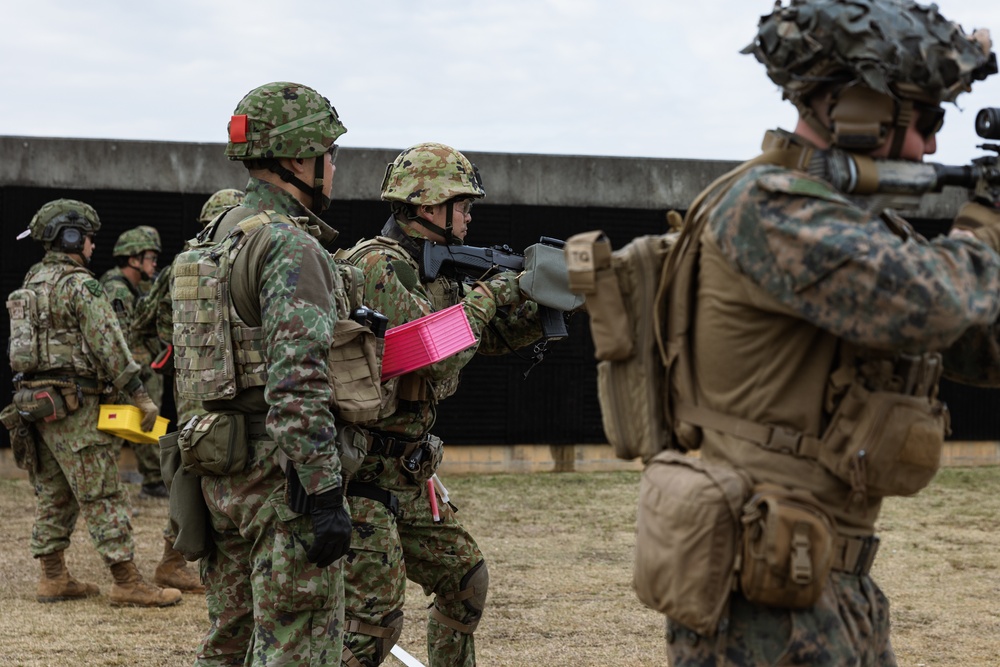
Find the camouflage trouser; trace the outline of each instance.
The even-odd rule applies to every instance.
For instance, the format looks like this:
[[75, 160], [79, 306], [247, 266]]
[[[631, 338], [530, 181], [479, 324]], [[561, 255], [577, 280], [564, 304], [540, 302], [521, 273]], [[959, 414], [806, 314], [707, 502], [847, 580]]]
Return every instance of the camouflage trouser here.
[[[475, 665], [474, 634], [457, 631], [435, 619], [434, 607], [447, 617], [463, 624], [476, 624], [482, 615], [482, 604], [458, 594], [477, 572], [485, 577], [485, 561], [475, 541], [457, 520], [451, 507], [439, 501], [440, 524], [432, 521], [427, 485], [414, 483], [405, 475], [397, 459], [370, 457], [362, 471], [371, 470], [370, 462], [378, 458], [380, 473], [372, 482], [396, 495], [399, 503], [399, 517], [394, 517], [383, 503], [361, 497], [350, 497], [354, 531], [345, 566], [345, 619], [378, 626], [401, 619], [406, 577], [421, 585], [426, 595], [436, 594], [427, 623], [427, 648], [431, 667]], [[345, 632], [344, 643], [363, 664], [374, 665], [378, 651], [377, 638], [360, 633]]]
[[705, 637], [667, 619], [667, 648], [669, 663], [676, 667], [754, 667], [758, 665], [832, 667], [847, 665], [858, 667], [895, 667], [896, 659], [890, 642], [889, 602], [869, 576], [857, 576], [834, 572], [815, 607], [803, 610], [789, 610], [751, 604], [738, 594], [731, 596], [729, 618], [724, 617], [716, 637]]
[[82, 515], [94, 545], [106, 565], [131, 560], [134, 554], [129, 499], [120, 481], [116, 455], [110, 436], [97, 430], [99, 410], [99, 397], [84, 394], [79, 410], [59, 421], [35, 423], [40, 438], [37, 450], [38, 462], [35, 470], [29, 474], [36, 496], [36, 510], [30, 545], [33, 556], [38, 557], [67, 549], [78, 517]]
[[[137, 468], [142, 477], [142, 484], [157, 484], [163, 482], [162, 474], [160, 470], [159, 451], [158, 444], [136, 443], [130, 443], [137, 462]], [[144, 378], [143, 383], [152, 401], [162, 409], [163, 386], [163, 379], [160, 374], [150, 371], [149, 377]]]
[[202, 477], [202, 489], [211, 514], [213, 549], [201, 562], [201, 577], [206, 587], [207, 608], [211, 625], [198, 651], [196, 665], [230, 666], [329, 665], [336, 664], [342, 651], [343, 613], [343, 593], [342, 560], [326, 568], [318, 568], [305, 557], [313, 539], [312, 518], [291, 512], [285, 501], [285, 477], [279, 463], [277, 445], [272, 441], [251, 440], [247, 470], [228, 477]]

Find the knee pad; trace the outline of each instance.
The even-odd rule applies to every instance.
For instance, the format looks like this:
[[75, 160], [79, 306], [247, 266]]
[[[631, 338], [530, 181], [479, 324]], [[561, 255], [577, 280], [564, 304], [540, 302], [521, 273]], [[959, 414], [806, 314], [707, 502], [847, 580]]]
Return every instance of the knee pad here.
[[469, 613], [470, 619], [467, 623], [449, 617], [442, 613], [435, 604], [431, 611], [431, 616], [444, 625], [464, 634], [473, 634], [482, 616], [488, 591], [489, 577], [485, 561], [480, 561], [461, 580], [459, 592], [448, 594], [439, 594], [435, 600], [443, 602], [461, 601]]
[[[345, 632], [370, 636], [376, 638], [374, 660], [370, 665], [380, 665], [389, 654], [402, 632], [404, 621], [404, 614], [402, 610], [395, 610], [384, 617], [379, 625], [374, 625], [351, 619], [345, 622]], [[369, 662], [361, 662], [345, 644], [341, 662], [348, 667], [369, 667]]]

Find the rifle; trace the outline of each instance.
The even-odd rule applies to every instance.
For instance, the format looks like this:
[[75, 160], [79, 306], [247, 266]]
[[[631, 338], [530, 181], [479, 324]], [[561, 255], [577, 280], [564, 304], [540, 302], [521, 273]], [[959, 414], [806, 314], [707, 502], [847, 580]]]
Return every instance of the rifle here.
[[[970, 165], [954, 166], [932, 163], [889, 160], [879, 160], [835, 149], [816, 152], [809, 165], [809, 172], [829, 182], [843, 193], [860, 195], [879, 194], [918, 195], [928, 192], [939, 192], [946, 186], [957, 186], [971, 191], [975, 202], [1000, 209], [1000, 144], [984, 143], [976, 147], [992, 152], [996, 155], [986, 155], [972, 160]], [[975, 122], [977, 136], [986, 139], [1000, 140], [1000, 107], [987, 107], [978, 112]]]
[[[444, 245], [425, 240], [421, 263], [421, 272], [424, 279], [429, 281], [437, 278], [442, 272], [456, 279], [469, 282], [487, 278], [494, 272], [506, 270], [520, 272], [524, 267], [524, 256], [515, 252], [507, 246], [480, 247], [461, 245]], [[567, 337], [568, 333], [563, 313], [553, 308], [539, 304], [538, 311], [545, 340], [560, 340]], [[539, 243], [559, 248], [563, 247], [564, 241], [549, 237], [541, 236]]]

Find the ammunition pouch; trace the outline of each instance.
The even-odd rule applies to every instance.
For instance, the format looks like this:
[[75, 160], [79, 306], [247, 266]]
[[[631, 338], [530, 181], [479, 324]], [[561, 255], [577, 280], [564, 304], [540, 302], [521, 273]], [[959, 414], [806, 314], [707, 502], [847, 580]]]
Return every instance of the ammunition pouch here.
[[935, 395], [941, 371], [940, 355], [924, 355], [920, 357], [904, 357], [897, 361], [884, 390], [870, 390], [861, 379], [852, 382], [836, 409], [824, 434], [818, 457], [821, 464], [863, 497], [906, 496], [917, 493], [930, 482], [938, 470], [945, 436], [950, 432], [950, 418], [947, 408]]
[[210, 524], [209, 511], [202, 492], [200, 477], [186, 469], [183, 463], [179, 441], [180, 432], [176, 431], [159, 437], [161, 471], [164, 482], [169, 490], [169, 519], [172, 530], [176, 537], [172, 546], [188, 561], [194, 561], [206, 555], [212, 546], [209, 528]]
[[182, 465], [185, 471], [198, 476], [225, 476], [244, 471], [248, 458], [248, 418], [245, 413], [235, 412], [212, 412], [202, 415], [197, 415], [190, 420], [179, 433], [178, 440]]
[[[30, 422], [37, 422], [41, 421], [50, 422], [57, 421], [65, 418], [70, 411], [61, 391], [51, 384], [42, 386], [24, 387], [15, 391], [13, 398], [13, 404], [24, 420]], [[79, 402], [75, 401], [75, 407], [79, 408]]]
[[647, 606], [704, 636], [714, 636], [736, 580], [741, 512], [751, 488], [750, 482], [739, 470], [665, 449], [650, 460], [641, 477], [636, 529], [636, 544], [633, 586], [640, 600]]
[[742, 518], [743, 531], [740, 588], [746, 599], [753, 603], [776, 607], [802, 609], [813, 606], [821, 595], [834, 562], [834, 545], [836, 536], [833, 520], [812, 495], [806, 492], [792, 491], [770, 484], [761, 484], [754, 489], [754, 494], [744, 507]]
[[33, 426], [23, 418], [16, 406], [12, 403], [0, 410], [0, 422], [7, 429], [16, 466], [22, 470], [35, 471], [37, 463], [37, 453], [36, 449], [37, 443]]
[[403, 454], [400, 458], [403, 468], [409, 477], [419, 484], [423, 484], [433, 476], [440, 465], [443, 458], [443, 441], [435, 435], [427, 434], [416, 445], [412, 450]]
[[[334, 328], [334, 340], [328, 355], [328, 374], [333, 392], [333, 411], [339, 421], [350, 423], [363, 423], [379, 419], [385, 396], [381, 382], [381, 363], [385, 337], [379, 337], [373, 329], [373, 325], [384, 325], [385, 317], [372, 310], [359, 308], [356, 312], [361, 322], [348, 318], [338, 318]], [[362, 318], [367, 316], [371, 318], [378, 316], [381, 320], [372, 320], [372, 325]]]

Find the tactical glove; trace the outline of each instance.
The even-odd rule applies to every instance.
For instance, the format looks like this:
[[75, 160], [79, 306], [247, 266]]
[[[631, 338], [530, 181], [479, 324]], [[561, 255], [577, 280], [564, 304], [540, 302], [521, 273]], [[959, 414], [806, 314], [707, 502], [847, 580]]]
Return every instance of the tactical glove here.
[[967, 230], [996, 251], [1000, 253], [1000, 209], [992, 208], [976, 202], [966, 202], [960, 209], [953, 223], [954, 228]]
[[136, 391], [132, 393], [131, 398], [135, 406], [139, 408], [143, 414], [141, 421], [141, 431], [148, 432], [152, 431], [156, 423], [156, 419], [159, 414], [159, 409], [149, 396], [145, 388], [140, 386]]
[[493, 276], [487, 281], [482, 281], [477, 283], [489, 291], [493, 298], [497, 307], [508, 306], [508, 305], [515, 306], [521, 303], [523, 299], [519, 286], [519, 281], [518, 274], [512, 271], [504, 271]]
[[337, 487], [333, 490], [312, 496], [311, 514], [316, 541], [307, 553], [308, 560], [322, 568], [327, 567], [347, 553], [350, 545], [352, 530], [351, 518], [344, 504], [344, 487]]

